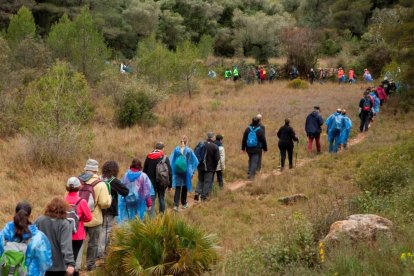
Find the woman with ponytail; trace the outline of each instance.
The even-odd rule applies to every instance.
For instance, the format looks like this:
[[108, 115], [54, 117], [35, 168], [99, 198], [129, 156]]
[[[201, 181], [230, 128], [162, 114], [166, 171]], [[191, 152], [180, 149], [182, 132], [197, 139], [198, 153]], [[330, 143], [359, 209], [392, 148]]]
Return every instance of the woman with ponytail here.
[[25, 252], [24, 269], [26, 270], [27, 276], [36, 276], [43, 275], [52, 264], [52, 256], [50, 243], [47, 238], [35, 225], [30, 222], [30, 217], [32, 209], [30, 204], [26, 202], [21, 202], [16, 205], [13, 221], [7, 223], [4, 228], [0, 233], [0, 256], [5, 257], [7, 251], [11, 250], [11, 244], [15, 244], [20, 248], [17, 244], [26, 244], [21, 248], [25, 248]]

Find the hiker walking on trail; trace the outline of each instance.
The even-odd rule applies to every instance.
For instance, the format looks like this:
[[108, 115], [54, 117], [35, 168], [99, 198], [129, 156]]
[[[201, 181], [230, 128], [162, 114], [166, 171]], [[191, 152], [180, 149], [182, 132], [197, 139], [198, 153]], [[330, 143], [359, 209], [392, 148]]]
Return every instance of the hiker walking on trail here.
[[[102, 210], [110, 207], [112, 200], [109, 190], [105, 182], [101, 180], [97, 174], [99, 166], [99, 163], [93, 159], [89, 159], [86, 163], [83, 173], [78, 177], [82, 184], [79, 192], [79, 196], [87, 201], [89, 207], [92, 212], [92, 220], [84, 224], [89, 238], [87, 246], [87, 270], [92, 272], [96, 267], [96, 259], [98, 251], [99, 241], [103, 220]], [[82, 258], [82, 254], [83, 250], [81, 249], [79, 253], [78, 261]]]
[[378, 97], [380, 101], [380, 106], [381, 106], [387, 101], [388, 97], [388, 96], [384, 87], [384, 84], [382, 84], [378, 86], [376, 90]]
[[355, 74], [353, 69], [351, 68], [348, 72], [348, 81], [350, 84], [354, 84], [356, 82], [355, 78]]
[[229, 69], [225, 70], [224, 76], [225, 80], [231, 79], [232, 75], [232, 71], [228, 68]]
[[256, 117], [252, 119], [252, 123], [248, 126], [244, 132], [242, 142], [242, 148], [241, 146], [242, 151], [247, 153], [249, 158], [248, 165], [248, 179], [253, 180], [255, 177], [259, 161], [259, 157], [262, 150], [266, 152], [267, 150], [267, 144], [264, 130], [260, 126], [260, 120]]
[[240, 77], [239, 72], [237, 66], [234, 66], [233, 73], [233, 81], [237, 81], [239, 78]]
[[331, 153], [335, 153], [338, 151], [340, 135], [344, 127], [344, 122], [343, 117], [341, 111], [341, 109], [337, 109], [337, 111], [328, 117], [325, 123], [327, 125], [327, 129], [329, 148], [329, 152]]
[[110, 193], [112, 198], [111, 206], [107, 209], [103, 210], [103, 221], [98, 250], [98, 258], [104, 258], [109, 242], [110, 234], [112, 230], [112, 226], [115, 224], [116, 218], [118, 215], [118, 197], [120, 196], [124, 197], [128, 195], [129, 191], [121, 182], [118, 178], [119, 170], [119, 166], [117, 162], [111, 160], [104, 163], [102, 167], [102, 178], [107, 185], [110, 189]]
[[131, 163], [130, 167], [124, 175], [121, 180], [122, 184], [128, 188], [129, 192], [126, 197], [119, 197], [118, 207], [119, 209], [119, 215], [117, 219], [118, 222], [122, 222], [131, 220], [137, 217], [143, 221], [148, 211], [150, 211], [152, 204], [152, 198], [155, 194], [153, 186], [148, 176], [142, 170], [142, 162], [138, 158], [134, 158]]
[[377, 114], [378, 114], [380, 110], [380, 106], [381, 102], [378, 96], [378, 94], [375, 89], [376, 88], [372, 88], [369, 95], [373, 101], [373, 106], [372, 110], [373, 114], [372, 114], [374, 118]]
[[[263, 124], [262, 120], [262, 116], [261, 114], [257, 114], [255, 118], [255, 119], [259, 121], [259, 125], [258, 125], [263, 132], [263, 135], [266, 136], [265, 131], [265, 126]], [[263, 149], [260, 149], [259, 154], [259, 160], [258, 160], [256, 172], [260, 172], [262, 167], [262, 161]]]
[[290, 74], [290, 78], [291, 80], [295, 79], [299, 76], [299, 72], [297, 68], [293, 65], [291, 67]]
[[53, 265], [48, 269], [45, 275], [73, 275], [75, 268], [75, 261], [72, 246], [72, 226], [67, 218], [67, 213], [70, 209], [70, 206], [63, 198], [55, 197], [51, 201], [46, 207], [44, 214], [37, 219], [35, 223], [39, 230], [45, 234], [49, 240], [51, 245]]
[[272, 83], [273, 83], [273, 80], [277, 77], [277, 73], [274, 67], [272, 66], [271, 65], [269, 72], [269, 82]]
[[189, 207], [187, 201], [187, 193], [192, 191], [192, 178], [194, 173], [198, 166], [199, 162], [196, 156], [193, 151], [188, 145], [188, 138], [185, 134], [181, 137], [180, 144], [172, 152], [170, 156], [170, 161], [172, 172], [172, 186], [175, 190], [174, 199], [174, 211], [178, 211], [179, 204], [181, 200], [182, 208], [185, 209]]
[[319, 114], [320, 110], [319, 106], [315, 106], [314, 111], [309, 114], [306, 119], [305, 128], [306, 133], [308, 138], [307, 144], [307, 148], [308, 152], [312, 152], [313, 141], [315, 140], [317, 151], [317, 153], [320, 153], [321, 151], [320, 137], [322, 130], [321, 128], [323, 124], [323, 119], [321, 115]]
[[26, 270], [27, 276], [36, 276], [43, 275], [53, 264], [51, 246], [47, 237], [38, 229], [36, 225], [31, 223], [29, 219], [31, 215], [32, 208], [31, 205], [25, 202], [19, 202], [15, 208], [15, 214], [13, 218], [13, 221], [7, 222], [2, 231], [0, 231], [0, 260], [2, 263], [6, 261], [11, 265], [2, 265], [2, 271], [12, 269], [12, 266], [19, 266]]
[[147, 174], [150, 179], [152, 184], [154, 188], [155, 194], [152, 198], [151, 217], [155, 217], [155, 201], [158, 196], [159, 208], [159, 212], [164, 214], [165, 210], [165, 193], [167, 188], [171, 189], [172, 181], [172, 172], [169, 159], [167, 155], [165, 155], [163, 151], [164, 147], [164, 143], [160, 142], [156, 142], [155, 148], [152, 152], [148, 154], [144, 162], [143, 172]]
[[344, 109], [342, 109], [341, 113], [343, 116], [344, 123], [344, 127], [341, 130], [339, 141], [339, 148], [346, 149], [347, 149], [347, 145], [350, 132], [353, 125], [351, 120], [346, 114], [346, 110]]
[[194, 150], [194, 152], [199, 162], [197, 169], [198, 169], [198, 183], [196, 189], [194, 200], [197, 202], [201, 199], [202, 202], [207, 199], [211, 191], [214, 179], [214, 175], [217, 169], [218, 164], [220, 160], [220, 155], [218, 146], [213, 142], [214, 135], [211, 131], [207, 135], [207, 140], [199, 143]]
[[283, 126], [279, 129], [277, 133], [277, 137], [279, 138], [278, 146], [280, 151], [280, 169], [283, 170], [285, 165], [286, 155], [286, 151], [288, 154], [289, 165], [289, 169], [293, 169], [293, 155], [294, 141], [299, 142], [299, 140], [290, 124], [290, 120], [285, 118], [285, 122]]
[[313, 68], [311, 68], [309, 74], [309, 78], [310, 84], [314, 84], [313, 83], [316, 77], [316, 74]]
[[364, 69], [363, 79], [367, 82], [370, 83], [374, 82], [373, 81], [373, 79], [369, 71], [367, 70], [369, 69]]
[[[76, 261], [80, 250], [86, 238], [86, 232], [84, 227], [84, 223], [92, 220], [92, 214], [88, 206], [87, 202], [83, 199], [79, 197], [78, 192], [81, 186], [80, 180], [76, 177], [70, 177], [66, 184], [67, 196], [66, 194], [65, 200], [72, 208], [68, 213], [68, 219], [72, 219], [72, 246], [74, 258], [75, 262]], [[79, 275], [79, 270], [75, 268], [74, 276]], [[76, 224], [76, 218], [79, 221]], [[81, 263], [78, 265], [81, 266]]]
[[221, 189], [224, 187], [223, 174], [224, 169], [225, 171], [225, 151], [224, 147], [222, 143], [223, 139], [223, 137], [221, 134], [217, 134], [214, 142], [218, 147], [219, 148], [220, 160], [218, 163], [216, 171], [218, 184]]
[[338, 83], [340, 84], [344, 82], [345, 82], [346, 76], [345, 78], [345, 73], [342, 67], [341, 66], [338, 70], [337, 75], [338, 79]]
[[370, 88], [367, 88], [363, 95], [364, 97], [360, 100], [359, 105], [359, 116], [361, 120], [360, 125], [360, 132], [368, 131], [371, 116], [372, 112], [373, 104], [372, 99], [369, 94], [370, 92]]

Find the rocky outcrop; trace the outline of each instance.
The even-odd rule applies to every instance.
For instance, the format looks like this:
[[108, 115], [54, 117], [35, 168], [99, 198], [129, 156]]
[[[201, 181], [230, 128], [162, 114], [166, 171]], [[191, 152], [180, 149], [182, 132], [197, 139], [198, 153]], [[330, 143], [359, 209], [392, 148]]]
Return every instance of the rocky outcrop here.
[[293, 195], [279, 198], [278, 201], [286, 205], [289, 205], [294, 203], [298, 201], [304, 201], [308, 199], [304, 194], [295, 194]]
[[326, 243], [337, 242], [344, 238], [348, 238], [354, 241], [375, 241], [378, 235], [385, 235], [390, 236], [392, 232], [393, 223], [389, 220], [380, 216], [372, 214], [357, 214], [349, 216], [347, 220], [337, 221], [331, 225], [330, 230], [328, 234], [322, 241]]

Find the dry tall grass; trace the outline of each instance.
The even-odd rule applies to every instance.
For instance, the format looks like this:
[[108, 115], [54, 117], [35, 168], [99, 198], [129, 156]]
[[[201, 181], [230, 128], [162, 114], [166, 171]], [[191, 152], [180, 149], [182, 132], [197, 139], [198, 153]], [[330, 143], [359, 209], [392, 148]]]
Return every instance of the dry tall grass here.
[[[130, 129], [116, 129], [107, 119], [114, 115], [100, 100], [96, 122], [90, 127], [95, 136], [93, 147], [88, 155], [78, 157], [78, 163], [61, 171], [52, 171], [42, 168], [34, 169], [21, 153], [22, 146], [20, 138], [15, 138], [8, 141], [1, 141], [0, 152], [0, 224], [11, 219], [16, 202], [25, 199], [34, 205], [34, 217], [40, 214], [51, 197], [64, 194], [64, 184], [69, 176], [76, 175], [82, 171], [86, 159], [95, 158], [102, 164], [107, 160], [114, 159], [120, 163], [121, 171], [125, 170], [134, 156], [143, 160], [156, 141], [164, 141], [166, 145], [166, 153], [170, 153], [177, 143], [181, 134], [188, 134], [192, 148], [210, 131], [223, 134], [227, 157], [226, 182], [246, 177], [247, 156], [240, 152], [241, 136], [252, 117], [258, 113], [263, 114], [263, 122], [266, 127], [269, 150], [264, 156], [264, 172], [277, 168], [278, 158], [276, 131], [283, 123], [284, 118], [289, 117], [292, 125], [301, 139], [299, 158], [305, 157], [305, 144], [304, 121], [306, 116], [312, 109], [314, 105], [319, 105], [325, 118], [339, 107], [346, 108], [351, 118], [356, 123], [357, 104], [362, 92], [361, 86], [338, 85], [331, 83], [322, 85], [315, 84], [306, 90], [292, 90], [286, 88], [286, 82], [282, 81], [271, 84], [244, 86], [230, 82], [219, 81], [215, 82], [207, 81], [201, 86], [200, 93], [191, 100], [184, 96], [173, 96], [158, 105], [156, 112], [159, 118], [159, 125], [151, 128], [134, 127]], [[258, 189], [266, 190], [266, 183], [254, 183], [255, 188], [249, 187], [236, 195], [226, 191], [214, 199], [214, 208], [202, 207], [188, 213], [189, 217], [197, 221], [196, 216], [206, 216], [201, 225], [214, 232], [208, 224], [209, 219], [218, 221], [217, 232], [225, 228], [227, 238], [251, 229], [252, 225], [260, 224], [264, 216], [269, 215], [266, 226], [270, 228], [275, 219], [282, 221], [285, 217], [285, 208], [278, 205], [275, 198], [267, 196], [264, 200], [252, 199], [252, 193]], [[226, 239], [222, 241], [227, 249], [241, 248], [243, 241], [239, 239], [234, 240]], [[242, 222], [238, 227], [229, 227], [225, 217], [229, 211]], [[183, 125], [182, 129], [175, 128], [174, 118], [181, 118]], [[286, 192], [295, 191], [293, 182], [282, 189]], [[324, 176], [320, 175], [308, 183], [313, 183], [319, 179], [323, 184]], [[289, 173], [277, 181], [289, 181]], [[226, 213], [218, 214], [217, 209], [225, 209]], [[323, 150], [326, 150], [325, 136], [323, 136]], [[276, 185], [272, 189], [278, 190], [282, 188]], [[260, 234], [262, 225], [255, 235]], [[250, 211], [240, 213], [242, 209]]]

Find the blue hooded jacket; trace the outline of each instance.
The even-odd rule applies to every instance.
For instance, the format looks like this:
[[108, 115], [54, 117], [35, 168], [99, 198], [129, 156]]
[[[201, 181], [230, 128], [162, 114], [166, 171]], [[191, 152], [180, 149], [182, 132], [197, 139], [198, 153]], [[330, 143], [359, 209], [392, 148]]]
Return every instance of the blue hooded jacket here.
[[345, 115], [343, 115], [344, 121], [345, 126], [344, 127], [341, 131], [339, 139], [339, 144], [347, 144], [351, 128], [353, 127], [352, 122], [350, 118]]
[[[185, 184], [189, 192], [192, 192], [192, 177], [199, 163], [199, 162], [196, 156], [192, 150], [192, 149], [186, 146], [184, 149], [184, 156], [186, 157], [187, 163], [187, 169], [185, 175]], [[177, 174], [175, 171], [175, 165], [174, 165], [176, 160], [181, 154], [180, 148], [178, 145], [173, 151], [170, 156], [169, 159], [171, 163], [172, 173], [172, 187], [175, 188], [177, 187]]]
[[121, 182], [129, 189], [129, 193], [127, 197], [134, 195], [137, 201], [135, 206], [131, 207], [127, 207], [126, 202], [126, 198], [118, 194], [118, 208], [119, 214], [117, 218], [117, 223], [130, 220], [138, 216], [143, 221], [146, 213], [147, 206], [146, 204], [148, 199], [155, 194], [153, 186], [149, 178], [146, 174], [141, 171], [132, 171], [130, 168], [124, 175]]
[[335, 134], [333, 133], [339, 133], [343, 128], [344, 130], [344, 119], [342, 114], [338, 112], [336, 112], [334, 113], [328, 117], [325, 123], [327, 126], [328, 138]]
[[318, 135], [322, 132], [321, 127], [323, 124], [323, 120], [321, 116], [318, 112], [314, 111], [308, 115], [306, 119], [305, 128], [305, 130], [308, 136], [313, 136]]
[[379, 113], [380, 109], [380, 99], [376, 96], [375, 92], [371, 92], [369, 95], [374, 99], [374, 104], [373, 109], [374, 113]]
[[[52, 255], [51, 246], [48, 238], [33, 224], [28, 226], [32, 235], [25, 233], [23, 236], [23, 240], [30, 239], [27, 247], [25, 263], [27, 268], [27, 276], [40, 276], [44, 274], [52, 265]], [[14, 222], [8, 222], [0, 234], [0, 257], [4, 252], [4, 248], [6, 241], [17, 242], [19, 241], [15, 234]]]

